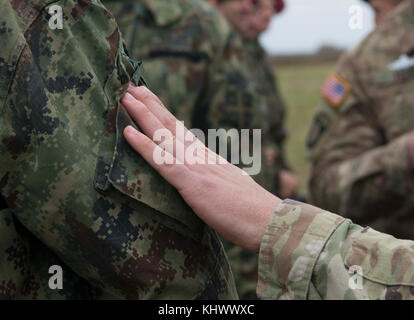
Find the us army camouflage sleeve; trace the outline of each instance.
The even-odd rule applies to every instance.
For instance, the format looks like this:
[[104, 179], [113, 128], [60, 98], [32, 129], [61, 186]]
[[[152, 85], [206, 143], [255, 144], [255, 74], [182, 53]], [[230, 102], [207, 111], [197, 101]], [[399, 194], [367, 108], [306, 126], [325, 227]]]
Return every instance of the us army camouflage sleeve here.
[[369, 228], [363, 228], [344, 218], [312, 206], [286, 199], [278, 208], [266, 230], [260, 250], [259, 279], [257, 290], [260, 297], [266, 299], [414, 299], [414, 241], [399, 240], [389, 235], [377, 232]]
[[[0, 298], [57, 298], [190, 299], [197, 298], [204, 299], [237, 298], [231, 272], [221, 244], [216, 234], [199, 220], [174, 189], [153, 170], [127, 145], [122, 133], [125, 126], [134, 124], [118, 101], [130, 83], [143, 84], [140, 65], [126, 55], [115, 18], [97, 1], [46, 0], [20, 1], [1, 1], [0, 2], [0, 142], [0, 253]], [[48, 286], [49, 267], [56, 264], [63, 268], [64, 280], [62, 293], [52, 292]], [[53, 4], [62, 8], [62, 29], [50, 27], [51, 15], [47, 13]]]
[[329, 77], [322, 91], [324, 97], [318, 112], [314, 119], [307, 142], [312, 165], [310, 188], [313, 203], [320, 207], [336, 212], [360, 224], [366, 225], [401, 238], [414, 239], [414, 222], [412, 214], [414, 207], [414, 171], [409, 162], [407, 138], [414, 129], [414, 92], [412, 88], [414, 84], [414, 57], [410, 57], [414, 51], [414, 0], [404, 1], [400, 8], [356, 49], [346, 54], [338, 63], [335, 74]]
[[[309, 189], [311, 194], [313, 203], [328, 210], [335, 211], [362, 224], [378, 222], [382, 219], [388, 219], [387, 214], [396, 213], [400, 206], [410, 201], [410, 197], [405, 197], [412, 192], [414, 178], [408, 154], [408, 134], [404, 134], [384, 145], [382, 134], [369, 119], [373, 119], [361, 109], [366, 107], [356, 102], [355, 96], [348, 96], [349, 110], [335, 111], [329, 103], [323, 101], [320, 109], [314, 120], [308, 140], [308, 144], [313, 164]], [[313, 146], [313, 135], [322, 135], [319, 139], [317, 146]]]

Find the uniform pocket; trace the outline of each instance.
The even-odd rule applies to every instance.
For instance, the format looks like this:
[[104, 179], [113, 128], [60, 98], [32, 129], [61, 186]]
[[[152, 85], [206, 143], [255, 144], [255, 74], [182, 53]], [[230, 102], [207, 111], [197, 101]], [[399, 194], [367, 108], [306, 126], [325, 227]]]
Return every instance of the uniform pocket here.
[[142, 72], [140, 63], [133, 61], [122, 52], [118, 55], [117, 66], [109, 78], [105, 86], [105, 92], [112, 106], [107, 113], [107, 119], [108, 135], [103, 140], [96, 168], [94, 183], [96, 189], [103, 193], [111, 186], [123, 194], [134, 200], [142, 203], [180, 222], [192, 230], [196, 230], [200, 227], [201, 222], [191, 209], [184, 201], [175, 188], [165, 180], [137, 153], [132, 149], [124, 138], [123, 133], [124, 128], [129, 125], [139, 129], [119, 101], [126, 91], [130, 80], [137, 85], [146, 85], [141, 76]]

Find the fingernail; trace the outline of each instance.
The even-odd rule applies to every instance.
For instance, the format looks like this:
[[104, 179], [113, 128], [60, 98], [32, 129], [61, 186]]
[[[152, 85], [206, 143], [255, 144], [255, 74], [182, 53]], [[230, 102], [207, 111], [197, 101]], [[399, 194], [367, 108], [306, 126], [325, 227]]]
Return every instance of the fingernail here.
[[135, 134], [134, 133], [135, 129], [130, 125], [128, 125], [124, 130], [124, 134], [129, 135]]
[[130, 102], [133, 102], [134, 100], [134, 98], [130, 93], [126, 92], [124, 96], [124, 100], [125, 99]]
[[139, 96], [138, 97], [137, 99], [144, 94], [146, 90], [145, 91], [146, 87], [144, 86], [135, 86], [137, 87], [132, 87], [128, 88], [131, 90], [134, 89], [134, 92], [133, 92], [135, 96]]

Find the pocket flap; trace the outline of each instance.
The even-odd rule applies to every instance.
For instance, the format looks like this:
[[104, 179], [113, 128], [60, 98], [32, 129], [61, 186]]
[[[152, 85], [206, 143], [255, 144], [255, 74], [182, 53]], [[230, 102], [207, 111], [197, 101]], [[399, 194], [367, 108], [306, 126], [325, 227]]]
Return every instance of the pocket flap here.
[[178, 191], [163, 178], [138, 154], [128, 144], [123, 135], [123, 131], [126, 126], [131, 125], [137, 128], [135, 124], [122, 105], [119, 105], [117, 117], [117, 140], [113, 162], [109, 174], [109, 181], [115, 188], [126, 195], [151, 207], [179, 221], [193, 229], [200, 224], [200, 220], [194, 213], [190, 207], [185, 203]]

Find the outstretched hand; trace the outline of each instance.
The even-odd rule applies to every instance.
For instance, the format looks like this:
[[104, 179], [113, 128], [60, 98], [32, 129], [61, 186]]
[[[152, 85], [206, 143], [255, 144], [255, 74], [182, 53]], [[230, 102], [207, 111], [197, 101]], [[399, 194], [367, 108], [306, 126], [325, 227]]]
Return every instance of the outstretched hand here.
[[[132, 147], [156, 170], [172, 185], [176, 188], [183, 198], [199, 217], [228, 240], [253, 252], [258, 252], [267, 225], [281, 200], [276, 197], [261, 187], [249, 176], [237, 167], [232, 165], [209, 149], [188, 130], [166, 109], [158, 98], [147, 87], [135, 87], [131, 85], [121, 101], [125, 108], [141, 129], [142, 133], [129, 126], [124, 131], [125, 138]], [[160, 136], [168, 137], [161, 141]]]

